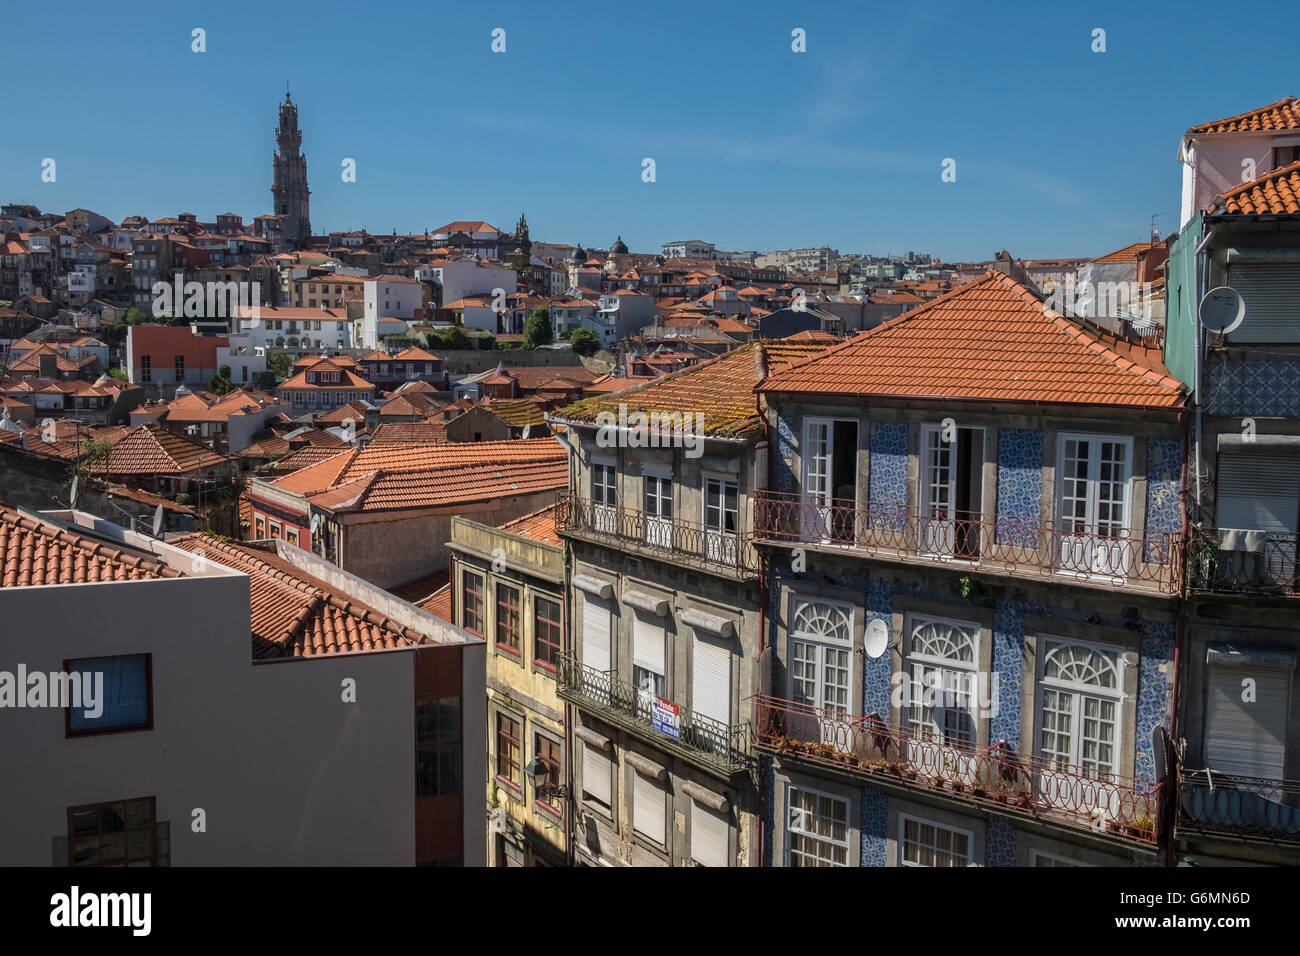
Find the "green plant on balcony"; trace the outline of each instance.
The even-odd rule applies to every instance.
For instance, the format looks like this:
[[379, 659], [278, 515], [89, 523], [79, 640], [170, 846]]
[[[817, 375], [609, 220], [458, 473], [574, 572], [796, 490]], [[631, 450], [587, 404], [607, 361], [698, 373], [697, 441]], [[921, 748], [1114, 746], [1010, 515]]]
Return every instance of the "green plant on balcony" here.
[[972, 791], [977, 796], [983, 796], [986, 792], [986, 783], [982, 775], [977, 775], [972, 783]]
[[1154, 819], [1148, 814], [1144, 813], [1133, 820], [1133, 826], [1141, 833], [1151, 833], [1154, 829]]

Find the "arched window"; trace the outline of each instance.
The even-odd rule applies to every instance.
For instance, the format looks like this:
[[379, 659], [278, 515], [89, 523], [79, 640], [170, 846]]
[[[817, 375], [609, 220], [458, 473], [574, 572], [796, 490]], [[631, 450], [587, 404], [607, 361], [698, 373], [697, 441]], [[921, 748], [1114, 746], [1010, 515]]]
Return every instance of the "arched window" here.
[[795, 600], [790, 630], [789, 653], [790, 695], [794, 701], [823, 709], [832, 715], [847, 715], [851, 705], [851, 658], [853, 631], [853, 611], [849, 606], [829, 602]]
[[977, 624], [914, 616], [908, 621], [907, 670], [910, 676], [906, 714], [911, 731], [919, 736], [940, 738], [947, 744], [957, 746], [973, 746], [976, 741], [976, 690], [979, 628]]
[[1119, 760], [1119, 723], [1122, 704], [1121, 651], [1117, 648], [1048, 639], [1042, 642], [1042, 663], [1040, 725], [1040, 753], [1055, 764], [1075, 766], [1089, 776], [1101, 778], [1117, 772]]

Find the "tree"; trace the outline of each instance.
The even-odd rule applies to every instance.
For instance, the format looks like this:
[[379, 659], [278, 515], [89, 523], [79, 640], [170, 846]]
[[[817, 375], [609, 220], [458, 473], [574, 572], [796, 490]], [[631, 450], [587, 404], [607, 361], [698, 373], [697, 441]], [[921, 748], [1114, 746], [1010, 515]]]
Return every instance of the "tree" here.
[[136, 307], [132, 306], [127, 310], [126, 317], [126, 325], [138, 325], [150, 321], [151, 316]]
[[108, 372], [109, 376], [116, 380], [123, 381], [127, 381], [129, 377], [125, 369], [119, 367], [109, 368]]
[[227, 365], [222, 365], [219, 370], [217, 375], [213, 377], [209, 384], [209, 390], [218, 395], [225, 395], [234, 389], [234, 385], [231, 379], [231, 368]]
[[452, 350], [472, 348], [472, 343], [462, 327], [454, 326], [439, 331], [429, 333], [428, 338], [431, 347], [437, 349]]
[[292, 364], [287, 353], [282, 350], [277, 349], [269, 352], [266, 357], [267, 368], [279, 379], [288, 379], [292, 370]]
[[524, 336], [524, 345], [528, 350], [551, 344], [553, 340], [553, 332], [548, 308], [537, 308], [531, 312], [526, 322]]
[[497, 347], [497, 341], [495, 337], [489, 333], [481, 333], [475, 336], [476, 345], [479, 350], [492, 350]]
[[573, 330], [570, 336], [570, 342], [575, 353], [580, 356], [592, 356], [600, 349], [600, 339], [593, 330], [580, 328]]

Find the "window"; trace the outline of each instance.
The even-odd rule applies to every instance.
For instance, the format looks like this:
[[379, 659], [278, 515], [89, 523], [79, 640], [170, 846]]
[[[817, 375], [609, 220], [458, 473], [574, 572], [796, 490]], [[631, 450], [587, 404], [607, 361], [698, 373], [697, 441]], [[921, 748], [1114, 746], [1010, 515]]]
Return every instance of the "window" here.
[[634, 831], [659, 846], [666, 846], [668, 800], [666, 789], [658, 782], [638, 772], [633, 773], [633, 799], [632, 814]]
[[254, 520], [254, 540], [264, 540], [266, 536], [266, 532], [265, 527], [266, 523], [265, 518], [260, 515], [255, 515]]
[[151, 355], [142, 355], [140, 360], [141, 362], [141, 382], [151, 382]]
[[612, 763], [608, 755], [590, 744], [583, 743], [583, 773], [582, 786], [584, 799], [591, 801], [599, 805], [608, 813], [612, 805]]
[[1033, 867], [1089, 867], [1092, 865], [1056, 855], [1036, 850], [1033, 854]]
[[1114, 576], [1126, 576], [1132, 560], [1128, 529], [1132, 439], [1081, 435], [1062, 435], [1058, 474], [1058, 512], [1060, 516], [1056, 566], [1064, 570]]
[[971, 747], [975, 744], [976, 734], [974, 710], [977, 658], [978, 625], [920, 617], [909, 620], [910, 630], [907, 649], [907, 668], [910, 675], [907, 719], [912, 732], [922, 737], [941, 740], [946, 744]]
[[109, 731], [126, 731], [152, 728], [151, 671], [151, 654], [132, 655], [69, 660], [65, 664], [65, 671], [70, 675], [79, 675], [82, 706], [66, 708], [66, 731], [69, 736]]
[[643, 477], [644, 489], [645, 539], [647, 543], [657, 547], [670, 548], [672, 543], [673, 487], [671, 477], [666, 476], [647, 475]]
[[295, 529], [287, 529], [285, 532], [285, 539], [287, 542], [296, 546], [299, 544], [299, 532]]
[[497, 597], [496, 604], [496, 645], [499, 650], [504, 650], [516, 656], [521, 655], [520, 638], [520, 593], [518, 589], [499, 582], [496, 588]]
[[150, 797], [68, 808], [68, 865], [76, 867], [93, 866], [153, 866], [156, 860], [155, 825], [155, 799]]
[[706, 478], [704, 503], [705, 555], [708, 560], [728, 565], [734, 565], [737, 559], [738, 501], [737, 482], [715, 478]]
[[484, 612], [483, 597], [484, 581], [482, 575], [465, 570], [462, 574], [462, 627], [478, 635], [483, 637], [484, 627], [483, 616]]
[[790, 786], [787, 791], [787, 820], [786, 831], [787, 865], [791, 867], [804, 867], [849, 866], [849, 855], [848, 801], [801, 787]]
[[719, 867], [726, 867], [730, 865], [729, 837], [730, 833], [730, 823], [727, 815], [716, 811], [692, 799], [690, 819], [690, 848], [692, 861], [700, 866]]
[[534, 657], [536, 662], [550, 669], [555, 669], [558, 665], [561, 635], [561, 608], [559, 602], [539, 596], [534, 596]]
[[665, 697], [666, 659], [666, 630], [662, 619], [639, 610], [634, 612], [633, 627], [633, 682], [638, 694], [638, 711], [643, 719], [650, 720], [653, 699]]
[[[1203, 764], [1214, 771], [1273, 780], [1284, 778], [1290, 705], [1290, 666], [1270, 666], [1247, 661], [1241, 662], [1207, 664]], [[1253, 696], [1244, 693], [1245, 686], [1254, 686]]]
[[983, 485], [983, 430], [978, 428], [955, 428], [949, 440], [945, 440], [945, 431], [939, 426], [927, 425], [922, 427], [922, 455], [919, 499], [921, 510], [919, 529], [919, 547], [923, 553], [970, 558], [979, 557]]
[[852, 635], [852, 609], [837, 604], [799, 600], [795, 602], [790, 645], [790, 667], [791, 700], [825, 710], [828, 716], [843, 716], [849, 712]]
[[595, 529], [599, 531], [612, 532], [616, 530], [616, 513], [617, 503], [615, 466], [611, 464], [596, 463], [591, 466], [591, 494], [594, 505], [594, 517]]
[[448, 697], [432, 700], [418, 701], [416, 706], [416, 798], [459, 794], [462, 790], [461, 767], [461, 702], [459, 697]]
[[932, 867], [967, 867], [971, 865], [971, 834], [965, 831], [947, 828], [935, 823], [902, 815], [899, 848], [899, 863], [903, 866]]
[[498, 713], [496, 723], [496, 777], [516, 789], [520, 788], [520, 753], [521, 727], [520, 722], [503, 713]]
[[1273, 147], [1273, 168], [1277, 169], [1291, 164], [1300, 161], [1300, 145], [1287, 145]]
[[[561, 785], [562, 751], [560, 743], [539, 733], [534, 733], [534, 753], [547, 769], [545, 784], [552, 787], [557, 787]], [[550, 794], [540, 798], [535, 797], [535, 802], [558, 814], [557, 806], [562, 800]]]
[[1120, 653], [1117, 649], [1048, 640], [1043, 642], [1040, 752], [1054, 764], [1078, 767], [1087, 777], [1102, 778], [1118, 771], [1118, 728], [1121, 697]]
[[282, 525], [280, 521], [271, 520], [268, 525], [269, 529], [269, 535], [271, 539], [280, 539], [282, 532]]
[[174, 364], [175, 366], [175, 379], [178, 383], [184, 380], [185, 372], [185, 360], [183, 355], [176, 355]]

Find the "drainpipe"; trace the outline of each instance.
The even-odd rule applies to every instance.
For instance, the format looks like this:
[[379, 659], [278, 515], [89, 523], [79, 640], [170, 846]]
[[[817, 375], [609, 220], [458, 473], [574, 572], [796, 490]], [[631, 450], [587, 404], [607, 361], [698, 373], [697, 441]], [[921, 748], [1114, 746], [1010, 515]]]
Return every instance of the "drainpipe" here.
[[[755, 490], [766, 490], [768, 473], [767, 456], [770, 450], [770, 427], [760, 395], [755, 392], [755, 403], [762, 429], [762, 436], [756, 450]], [[767, 610], [769, 598], [768, 579], [769, 573], [766, 555], [756, 548], [759, 562], [759, 600], [758, 663], [762, 660], [766, 647]], [[756, 866], [761, 867], [765, 858], [764, 836], [765, 830], [764, 821], [769, 810], [765, 802], [765, 784], [761, 773], [762, 762], [760, 757], [758, 777], [756, 781], [757, 815], [755, 830]], [[762, 459], [761, 483], [759, 477], [757, 465], [760, 455]], [[761, 687], [759, 692], [766, 695], [769, 688]], [[757, 672], [762, 675], [761, 663]]]
[[1202, 442], [1202, 415], [1201, 386], [1204, 340], [1204, 332], [1199, 316], [1199, 305], [1205, 293], [1207, 278], [1205, 264], [1205, 249], [1216, 233], [1216, 227], [1211, 227], [1194, 249], [1195, 263], [1196, 302], [1193, 306], [1194, 313], [1192, 317], [1194, 323], [1196, 348], [1194, 382], [1195, 422], [1196, 485], [1197, 523], [1201, 520], [1202, 488], [1201, 446]]

